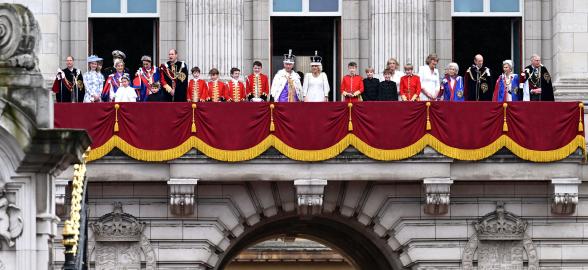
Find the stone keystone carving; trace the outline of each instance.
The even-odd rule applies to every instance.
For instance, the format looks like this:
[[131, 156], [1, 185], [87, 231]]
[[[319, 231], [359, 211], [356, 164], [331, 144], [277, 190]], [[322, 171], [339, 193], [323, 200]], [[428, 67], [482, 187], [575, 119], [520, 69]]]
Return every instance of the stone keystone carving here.
[[194, 213], [195, 191], [195, 187], [198, 183], [198, 179], [171, 179], [167, 182], [170, 189], [170, 209], [172, 214], [182, 216], [192, 215]]
[[511, 213], [506, 211], [505, 210], [502, 202], [498, 202], [496, 211], [485, 216], [478, 222], [474, 226], [479, 240], [523, 240], [527, 226], [527, 222], [523, 220]]
[[122, 205], [119, 201], [114, 204], [114, 209], [112, 213], [107, 214], [103, 216], [96, 222], [91, 225], [93, 231], [97, 242], [118, 242], [133, 241], [137, 242], [141, 241], [143, 231], [145, 227], [145, 222], [139, 222], [134, 216], [122, 212]]
[[426, 203], [424, 209], [424, 213], [431, 215], [442, 215], [447, 213], [449, 208], [450, 200], [450, 187], [453, 182], [450, 178], [427, 178], [423, 180], [423, 186], [426, 197]]
[[324, 193], [324, 189], [327, 184], [327, 180], [321, 179], [299, 179], [294, 181], [294, 184], [296, 189], [298, 209], [298, 214], [319, 214], [322, 210], [323, 201]]
[[23, 6], [18, 4], [0, 4], [0, 67], [21, 67], [30, 70], [34, 69], [38, 61], [34, 51], [37, 46], [39, 34], [39, 27], [30, 10]]
[[0, 238], [5, 241], [9, 248], [15, 246], [15, 240], [22, 234], [23, 228], [23, 220], [21, 216], [21, 210], [13, 204], [8, 201], [5, 190], [1, 190], [0, 193]]
[[577, 205], [579, 201], [578, 193], [581, 182], [578, 178], [559, 178], [557, 179], [552, 179], [552, 203], [551, 207], [552, 213], [560, 215], [570, 215], [574, 213]]

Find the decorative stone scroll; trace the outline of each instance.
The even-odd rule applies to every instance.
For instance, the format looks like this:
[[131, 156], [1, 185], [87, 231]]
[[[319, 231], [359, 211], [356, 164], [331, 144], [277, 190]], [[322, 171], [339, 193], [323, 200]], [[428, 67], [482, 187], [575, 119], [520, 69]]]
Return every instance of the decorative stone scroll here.
[[450, 187], [453, 182], [450, 178], [427, 178], [423, 180], [423, 186], [426, 198], [425, 201], [424, 213], [431, 215], [442, 215], [447, 213], [449, 208], [450, 200]]
[[296, 188], [298, 211], [299, 214], [319, 214], [322, 212], [322, 208], [324, 195], [324, 189], [327, 184], [327, 180], [321, 179], [299, 179], [294, 181], [295, 188]]
[[577, 205], [579, 201], [578, 191], [581, 180], [577, 178], [558, 178], [556, 179], [552, 179], [552, 202], [551, 209], [553, 214], [562, 215], [570, 215], [574, 213]]
[[21, 67], [30, 70], [34, 69], [38, 61], [34, 51], [37, 47], [38, 39], [40, 35], [39, 27], [30, 10], [19, 4], [0, 4], [0, 67]]
[[175, 215], [182, 216], [192, 215], [194, 213], [195, 191], [195, 187], [198, 183], [198, 179], [171, 179], [167, 182], [170, 188], [170, 199], [169, 204], [171, 213]]

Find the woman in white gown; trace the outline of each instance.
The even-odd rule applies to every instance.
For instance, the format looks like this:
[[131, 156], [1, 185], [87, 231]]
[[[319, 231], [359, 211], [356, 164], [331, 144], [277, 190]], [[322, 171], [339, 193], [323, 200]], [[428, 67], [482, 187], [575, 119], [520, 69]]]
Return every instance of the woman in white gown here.
[[307, 73], [304, 78], [303, 89], [304, 102], [324, 102], [328, 101], [328, 96], [330, 89], [328, 79], [326, 75], [322, 70], [322, 58], [316, 54], [318, 54], [315, 50], [315, 56], [311, 57], [311, 73]]

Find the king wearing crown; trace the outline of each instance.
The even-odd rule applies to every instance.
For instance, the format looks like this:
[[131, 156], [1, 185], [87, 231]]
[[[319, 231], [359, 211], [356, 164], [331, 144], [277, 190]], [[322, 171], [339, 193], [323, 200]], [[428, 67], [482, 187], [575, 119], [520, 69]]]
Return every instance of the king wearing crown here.
[[283, 65], [283, 69], [277, 72], [272, 82], [271, 91], [271, 95], [274, 101], [279, 102], [299, 102], [302, 98], [302, 87], [300, 77], [293, 69], [295, 61], [295, 55], [292, 54], [292, 50], [289, 50], [289, 53], [284, 55]]

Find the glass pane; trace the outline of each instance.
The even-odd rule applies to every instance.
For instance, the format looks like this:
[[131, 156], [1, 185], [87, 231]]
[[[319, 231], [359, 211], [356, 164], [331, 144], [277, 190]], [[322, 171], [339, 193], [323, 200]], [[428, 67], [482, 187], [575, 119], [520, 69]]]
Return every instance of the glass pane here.
[[273, 11], [276, 12], [301, 12], [302, 10], [302, 0], [273, 0]]
[[483, 0], [455, 0], [454, 3], [454, 12], [483, 12]]
[[157, 13], [157, 0], [128, 0], [127, 7], [128, 12], [131, 13]]
[[91, 12], [94, 13], [120, 13], [121, 11], [121, 0], [92, 0], [91, 3]]
[[519, 1], [521, 0], [491, 0], [490, 7], [491, 12], [520, 12], [519, 7], [520, 9]]
[[339, 10], [339, 0], [310, 0], [309, 6], [309, 10], [312, 12], [338, 12]]

